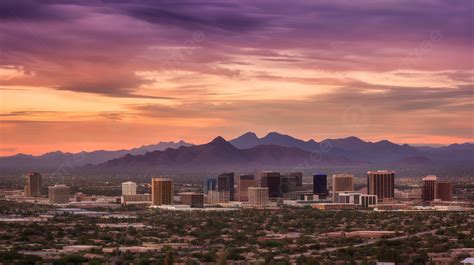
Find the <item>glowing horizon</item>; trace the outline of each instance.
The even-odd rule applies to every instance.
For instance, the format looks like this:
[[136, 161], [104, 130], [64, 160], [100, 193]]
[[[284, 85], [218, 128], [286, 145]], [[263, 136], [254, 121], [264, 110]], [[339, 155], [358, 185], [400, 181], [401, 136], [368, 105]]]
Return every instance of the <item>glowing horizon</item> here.
[[355, 136], [368, 141], [388, 140], [399, 144], [444, 144], [474, 142], [474, 41], [472, 20], [473, 6], [470, 1], [390, 1], [382, 3], [367, 1], [352, 3], [344, 1], [300, 1], [293, 3], [281, 1], [237, 1], [193, 3], [176, 1], [159, 3], [143, 0], [133, 2], [111, 1], [105, 4], [100, 1], [20, 1], [8, 0], [0, 2], [0, 157], [17, 153], [38, 154], [59, 150], [67, 152], [126, 149], [162, 141], [185, 141], [201, 145], [219, 135], [229, 140], [251, 130], [261, 137], [272, 130], [306, 140]]

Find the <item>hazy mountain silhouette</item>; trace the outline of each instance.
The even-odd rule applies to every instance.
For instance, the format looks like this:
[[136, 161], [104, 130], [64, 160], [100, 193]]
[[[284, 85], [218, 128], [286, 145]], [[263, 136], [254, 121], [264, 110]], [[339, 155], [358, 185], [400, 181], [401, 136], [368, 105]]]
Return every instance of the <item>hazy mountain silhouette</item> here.
[[[370, 163], [385, 163], [406, 161], [414, 161], [413, 157], [425, 157], [423, 164], [425, 164], [432, 160], [444, 160], [448, 161], [455, 160], [464, 160], [466, 161], [474, 159], [474, 144], [470, 143], [458, 144], [454, 144], [442, 147], [415, 147], [405, 144], [401, 145], [385, 140], [374, 142], [367, 142], [353, 136], [339, 139], [327, 139], [320, 142], [319, 143], [313, 140], [304, 141], [293, 137], [275, 132], [270, 133], [262, 138], [258, 138], [253, 132], [249, 132], [230, 141], [235, 146], [239, 148], [249, 148], [264, 144], [276, 145], [280, 146], [300, 148], [307, 151], [325, 154], [331, 156], [337, 156], [344, 157], [352, 161], [364, 161]], [[419, 158], [417, 161], [422, 162]]]
[[258, 138], [255, 133], [251, 132], [247, 132], [241, 136], [230, 141], [230, 143], [238, 148], [242, 149], [247, 148], [251, 148], [260, 145], [275, 145], [287, 147], [296, 147], [300, 148], [304, 150], [311, 151], [316, 150], [320, 145], [313, 140], [305, 141], [295, 138], [291, 136], [282, 134], [275, 132], [271, 132], [262, 138]]
[[212, 168], [230, 166], [238, 168], [263, 167], [279, 167], [304, 166], [308, 163], [319, 164], [346, 164], [352, 162], [348, 159], [343, 157], [333, 156], [327, 156], [316, 159], [312, 159], [311, 152], [295, 147], [288, 147], [273, 145], [260, 145], [246, 149], [239, 149], [221, 137], [217, 137], [212, 141], [206, 144], [187, 147], [181, 147], [177, 149], [169, 149], [162, 151], [156, 151], [141, 155], [128, 155], [122, 158], [114, 159], [97, 166], [104, 168], [148, 168], [152, 167], [167, 168], [187, 168], [191, 167], [200, 168]]
[[93, 165], [102, 163], [112, 159], [122, 157], [128, 154], [138, 155], [157, 150], [164, 150], [170, 148], [177, 148], [183, 146], [189, 146], [193, 145], [180, 140], [179, 142], [159, 142], [158, 144], [146, 145], [140, 147], [127, 150], [118, 150], [112, 151], [100, 150], [88, 152], [83, 151], [78, 153], [67, 153], [59, 151], [51, 152], [38, 156], [19, 154], [12, 156], [4, 157], [0, 157], [0, 168], [51, 168], [63, 166], [74, 167], [89, 164], [93, 164]]
[[71, 153], [53, 152], [38, 156], [19, 154], [8, 157], [0, 157], [0, 168], [18, 168], [22, 169], [49, 168], [65, 165], [73, 167], [87, 165], [101, 165], [97, 168], [124, 168], [128, 167], [145, 168], [162, 167], [171, 168], [187, 167], [212, 168], [230, 166], [241, 168], [255, 168], [301, 166], [306, 167], [322, 165], [341, 165], [368, 164], [420, 166], [424, 166], [447, 163], [464, 164], [474, 164], [474, 144], [468, 143], [437, 147], [399, 145], [386, 140], [375, 142], [364, 141], [354, 136], [340, 139], [328, 139], [318, 142], [311, 140], [304, 141], [288, 135], [272, 132], [261, 138], [252, 132], [248, 132], [228, 142], [221, 137], [217, 137], [210, 143], [194, 146], [183, 141], [177, 142], [160, 142], [159, 144], [143, 146], [128, 150], [107, 151], [101, 150], [90, 152]]

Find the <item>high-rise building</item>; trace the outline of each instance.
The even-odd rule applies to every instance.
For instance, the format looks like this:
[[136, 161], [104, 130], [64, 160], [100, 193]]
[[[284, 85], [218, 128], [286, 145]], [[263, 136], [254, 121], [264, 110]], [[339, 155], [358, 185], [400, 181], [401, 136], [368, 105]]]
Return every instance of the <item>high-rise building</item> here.
[[192, 192], [184, 192], [179, 194], [180, 198], [180, 203], [184, 205], [188, 205], [193, 208], [200, 208], [204, 207], [204, 194], [200, 193]]
[[423, 179], [422, 198], [423, 201], [434, 201], [437, 197], [437, 176], [431, 175], [424, 177]]
[[268, 189], [270, 199], [271, 198], [277, 198], [282, 197], [281, 180], [281, 174], [278, 172], [263, 172], [261, 176], [261, 187], [267, 187]]
[[394, 193], [395, 185], [394, 181], [395, 177], [395, 172], [391, 171], [383, 170], [379, 170], [377, 171], [371, 171], [367, 172], [367, 182], [368, 194], [377, 195], [379, 201], [383, 201], [385, 199], [394, 198]]
[[281, 176], [281, 188], [282, 193], [293, 192], [299, 190], [302, 186], [302, 180], [303, 176], [302, 172], [289, 172], [291, 173], [286, 173]]
[[319, 198], [324, 198], [328, 196], [327, 181], [327, 175], [325, 174], [316, 174], [314, 175], [313, 176], [313, 194], [315, 194], [319, 196]]
[[443, 201], [452, 201], [453, 199], [453, 190], [452, 183], [447, 181], [438, 181], [437, 184], [437, 198]]
[[217, 190], [217, 179], [215, 178], [206, 178], [204, 183], [204, 187], [203, 190], [205, 194], [209, 193], [207, 192], [213, 190]]
[[40, 173], [34, 172], [30, 172], [26, 175], [25, 196], [28, 197], [41, 197], [42, 193], [42, 177]]
[[60, 204], [69, 203], [70, 195], [70, 188], [65, 185], [61, 184], [59, 185], [49, 186], [48, 189], [48, 196], [50, 203], [55, 204]]
[[269, 188], [265, 187], [249, 187], [248, 190], [249, 202], [251, 205], [258, 206], [264, 206], [268, 204], [269, 202]]
[[338, 192], [349, 191], [353, 191], [354, 189], [354, 176], [349, 174], [336, 174], [332, 176], [332, 189], [333, 195]]
[[169, 205], [173, 204], [173, 180], [169, 178], [153, 178], [151, 183], [152, 189], [152, 204], [155, 205]]
[[256, 183], [255, 178], [253, 174], [249, 174], [247, 175], [240, 175], [237, 179], [237, 195], [236, 197], [237, 201], [248, 201], [248, 188], [251, 187], [255, 187]]
[[218, 191], [223, 192], [229, 192], [229, 197], [230, 201], [234, 201], [234, 173], [232, 172], [230, 173], [224, 173], [218, 176], [217, 181], [217, 185]]
[[133, 182], [129, 181], [127, 182], [123, 182], [122, 185], [122, 195], [135, 195], [136, 193], [137, 188], [137, 184]]

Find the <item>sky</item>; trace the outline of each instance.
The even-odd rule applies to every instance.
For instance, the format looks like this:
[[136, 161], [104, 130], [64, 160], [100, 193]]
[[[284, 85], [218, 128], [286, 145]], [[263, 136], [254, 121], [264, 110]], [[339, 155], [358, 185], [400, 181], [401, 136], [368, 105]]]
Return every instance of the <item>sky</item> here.
[[112, 150], [181, 139], [194, 143], [204, 143], [219, 135], [229, 140], [251, 130], [260, 136], [276, 131], [304, 139], [322, 139], [356, 136], [369, 141], [388, 140], [398, 143], [421, 144], [448, 144], [474, 141], [474, 20], [474, 0], [343, 1], [336, 0], [316, 1], [250, 0], [246, 1], [72, 0], [1, 0], [0, 5], [0, 156], [19, 153], [38, 154], [58, 150], [73, 152], [100, 149]]

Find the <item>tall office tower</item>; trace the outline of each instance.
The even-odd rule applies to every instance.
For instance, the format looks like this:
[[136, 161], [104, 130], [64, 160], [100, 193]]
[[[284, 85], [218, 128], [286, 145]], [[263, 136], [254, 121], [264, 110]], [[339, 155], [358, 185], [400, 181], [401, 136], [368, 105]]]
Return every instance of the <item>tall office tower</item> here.
[[314, 175], [313, 176], [313, 194], [315, 194], [319, 196], [319, 198], [325, 198], [328, 196], [327, 181], [327, 175], [325, 174], [316, 174]]
[[36, 172], [30, 172], [26, 175], [25, 196], [28, 197], [41, 197], [42, 189], [42, 175]]
[[268, 189], [270, 199], [271, 198], [277, 198], [282, 197], [281, 180], [281, 174], [278, 172], [263, 172], [261, 176], [261, 187], [267, 187]]
[[437, 184], [437, 198], [443, 201], [452, 201], [453, 199], [453, 190], [452, 183], [447, 181], [438, 181]]
[[248, 188], [251, 187], [255, 187], [256, 183], [255, 178], [253, 174], [249, 174], [247, 175], [240, 175], [237, 179], [237, 192], [236, 197], [237, 201], [248, 201]]
[[249, 187], [248, 190], [249, 202], [251, 205], [258, 206], [264, 206], [268, 204], [269, 202], [269, 188], [265, 187]]
[[152, 189], [152, 205], [171, 205], [173, 202], [173, 180], [169, 178], [153, 178], [151, 183]]
[[433, 201], [436, 197], [437, 199], [437, 177], [433, 175], [430, 175], [423, 178], [422, 198], [423, 201]]
[[133, 182], [130, 181], [122, 183], [122, 195], [135, 195], [136, 193], [137, 188], [137, 184]]
[[391, 171], [383, 170], [376, 171], [371, 171], [367, 172], [367, 182], [368, 194], [377, 195], [379, 201], [390, 198], [394, 198], [394, 189], [395, 185], [394, 181], [395, 177], [395, 172]]
[[188, 205], [192, 208], [200, 208], [204, 207], [204, 194], [200, 193], [190, 192], [184, 192], [179, 194], [180, 198], [180, 203], [184, 205]]
[[61, 204], [68, 203], [70, 198], [70, 188], [65, 185], [61, 184], [59, 185], [49, 186], [48, 189], [48, 195], [50, 203], [55, 204]]
[[217, 190], [217, 179], [215, 178], [206, 178], [205, 181], [203, 190], [205, 194], [212, 190], [212, 191]]
[[217, 181], [217, 185], [218, 191], [223, 192], [229, 192], [229, 199], [230, 201], [234, 201], [234, 173], [232, 172], [230, 173], [224, 173], [218, 176]]
[[301, 189], [302, 185], [302, 176], [303, 176], [302, 172], [289, 172], [291, 173], [286, 173], [281, 176], [281, 192], [283, 193], [287, 193], [297, 191]]
[[301, 172], [292, 172], [284, 174], [286, 175], [284, 176], [289, 179], [292, 184], [293, 187], [292, 188], [296, 189], [303, 186], [303, 173]]
[[354, 176], [349, 174], [336, 174], [332, 176], [333, 181], [332, 186], [332, 188], [333, 194], [337, 192], [346, 191], [353, 191], [354, 189]]

